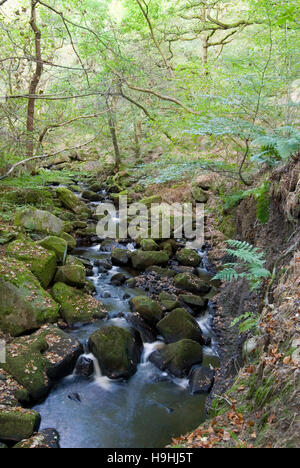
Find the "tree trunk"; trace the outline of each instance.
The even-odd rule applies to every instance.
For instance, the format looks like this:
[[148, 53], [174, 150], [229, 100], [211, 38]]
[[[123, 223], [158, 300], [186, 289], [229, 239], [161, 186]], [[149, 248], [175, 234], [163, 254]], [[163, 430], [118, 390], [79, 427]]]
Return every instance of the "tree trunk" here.
[[30, 25], [34, 33], [35, 41], [36, 68], [30, 84], [29, 91], [29, 96], [27, 112], [27, 156], [32, 158], [34, 151], [34, 136], [33, 134], [35, 126], [35, 107], [36, 99], [32, 96], [36, 95], [37, 90], [43, 71], [43, 64], [41, 52], [41, 32], [37, 26], [36, 21], [36, 11], [37, 1], [33, 0], [31, 2], [31, 14]]
[[111, 112], [109, 112], [108, 117], [109, 126], [115, 154], [115, 169], [118, 169], [120, 165], [121, 161], [121, 157], [119, 147], [118, 141], [116, 128], [115, 121]]
[[208, 75], [208, 71], [207, 67], [208, 63], [208, 39], [206, 35], [206, 33], [203, 37], [202, 42], [202, 62], [204, 69], [204, 74], [207, 75]]
[[139, 123], [134, 123], [134, 130], [135, 148], [135, 153], [136, 159], [139, 159], [141, 156], [141, 145], [140, 143], [142, 131], [142, 127], [141, 122], [137, 122]]

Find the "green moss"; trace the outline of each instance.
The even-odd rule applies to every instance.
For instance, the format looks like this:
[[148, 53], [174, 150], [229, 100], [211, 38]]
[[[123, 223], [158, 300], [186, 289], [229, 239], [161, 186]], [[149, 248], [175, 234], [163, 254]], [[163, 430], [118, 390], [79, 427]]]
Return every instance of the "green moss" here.
[[14, 336], [21, 334], [26, 331], [35, 329], [48, 322], [52, 323], [58, 320], [59, 305], [55, 303], [48, 293], [42, 287], [37, 279], [26, 267], [24, 263], [9, 257], [4, 257], [0, 259], [0, 328]]
[[48, 251], [39, 245], [26, 239], [27, 240], [17, 240], [11, 243], [6, 250], [8, 254], [14, 257], [18, 260], [23, 261], [30, 270], [37, 278], [45, 289], [48, 287], [54, 276], [57, 264], [55, 254]]
[[54, 298], [61, 306], [61, 314], [65, 321], [70, 324], [80, 322], [89, 322], [97, 318], [104, 318], [107, 314], [105, 309], [102, 303], [91, 296], [87, 295], [83, 291], [70, 287], [63, 283], [59, 282], [53, 286], [52, 293]]
[[20, 441], [28, 438], [38, 429], [40, 422], [40, 415], [36, 412], [31, 410], [27, 410], [20, 408], [12, 408], [8, 407], [0, 406], [0, 439], [4, 440], [15, 441]]
[[59, 237], [53, 236], [49, 236], [38, 242], [40, 243], [39, 244], [47, 250], [52, 252], [56, 255], [57, 261], [63, 264], [65, 263], [68, 248], [68, 244], [66, 240]]

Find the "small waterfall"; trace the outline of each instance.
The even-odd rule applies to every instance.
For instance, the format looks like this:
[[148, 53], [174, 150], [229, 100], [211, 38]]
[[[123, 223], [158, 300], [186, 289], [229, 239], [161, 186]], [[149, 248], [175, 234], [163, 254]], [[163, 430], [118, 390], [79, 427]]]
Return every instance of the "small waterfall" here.
[[150, 355], [160, 347], [164, 344], [160, 341], [157, 341], [153, 343], [144, 343], [144, 349], [142, 354], [141, 363], [143, 364], [147, 363], [150, 356]]

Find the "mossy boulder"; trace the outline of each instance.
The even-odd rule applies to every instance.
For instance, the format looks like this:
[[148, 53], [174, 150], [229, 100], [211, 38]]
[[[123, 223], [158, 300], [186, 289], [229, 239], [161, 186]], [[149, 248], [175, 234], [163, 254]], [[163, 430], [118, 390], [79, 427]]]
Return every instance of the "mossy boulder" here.
[[30, 439], [23, 440], [17, 444], [12, 448], [16, 449], [59, 449], [60, 447], [59, 443], [60, 437], [57, 431], [53, 429], [44, 429], [38, 433], [29, 438]]
[[61, 282], [57, 282], [52, 289], [52, 294], [54, 298], [61, 306], [61, 314], [63, 318], [68, 324], [81, 323], [86, 323], [90, 322], [94, 319], [100, 319], [106, 317], [107, 313], [102, 303], [84, 292], [71, 287]]
[[0, 405], [0, 439], [10, 441], [20, 441], [24, 439], [28, 439], [39, 427], [41, 419], [39, 414], [35, 411], [30, 410], [17, 407], [11, 408], [13, 407], [4, 406]]
[[52, 385], [55, 381], [68, 375], [74, 368], [77, 360], [82, 352], [82, 348], [79, 342], [56, 327], [51, 326], [40, 330], [31, 335], [17, 338], [7, 345], [6, 363], [0, 365], [3, 369], [15, 378], [17, 382], [25, 388], [29, 393], [31, 398], [38, 399], [45, 397]]
[[209, 199], [209, 195], [206, 191], [201, 188], [196, 186], [192, 186], [191, 191], [191, 193], [195, 201], [199, 203], [207, 203]]
[[153, 265], [155, 266], [148, 267], [146, 270], [147, 272], [151, 272], [156, 274], [157, 276], [171, 278], [175, 277], [177, 274], [174, 270], [157, 266]]
[[166, 267], [169, 261], [169, 257], [168, 253], [160, 251], [161, 252], [147, 252], [140, 250], [132, 252], [131, 257], [133, 267], [139, 270], [144, 270], [148, 267], [155, 265], [155, 266], [159, 266]]
[[84, 265], [72, 265], [68, 264], [58, 268], [55, 278], [55, 282], [61, 282], [74, 287], [82, 288], [85, 286], [86, 278], [86, 271]]
[[165, 339], [167, 343], [173, 343], [179, 341], [183, 339], [190, 339], [194, 341], [204, 343], [201, 330], [198, 324], [192, 316], [184, 309], [179, 308], [172, 311], [157, 324], [157, 328], [160, 333]]
[[176, 276], [175, 276], [174, 280], [175, 286], [179, 289], [188, 291], [195, 294], [205, 294], [209, 292], [211, 288], [207, 283], [203, 281], [195, 275], [188, 273], [183, 273]]
[[185, 266], [198, 267], [201, 262], [201, 257], [196, 251], [191, 249], [186, 248], [181, 250], [176, 253], [176, 258], [181, 265]]
[[59, 317], [59, 306], [41, 286], [39, 281], [26, 267], [24, 263], [9, 257], [4, 257], [0, 259], [0, 329], [11, 334], [13, 336], [17, 336], [27, 331], [37, 329], [47, 322], [52, 323], [56, 322]]
[[25, 263], [27, 267], [36, 277], [44, 288], [48, 287], [54, 276], [56, 269], [57, 263], [55, 254], [43, 248], [42, 246], [27, 239], [19, 239], [9, 244], [6, 250], [6, 253]]
[[116, 248], [112, 250], [112, 256], [111, 258], [113, 265], [120, 266], [124, 266], [128, 265], [130, 260], [129, 256], [129, 252], [127, 250], [119, 248]]
[[137, 366], [140, 361], [142, 346], [141, 341], [129, 331], [126, 329], [113, 326], [103, 328], [92, 334], [89, 340], [89, 348], [98, 359], [102, 374], [107, 376], [112, 379], [127, 379], [133, 375], [137, 370]]
[[66, 232], [65, 233], [64, 231], [60, 237], [66, 241], [68, 246], [69, 251], [70, 250], [75, 249], [77, 245], [77, 241], [76, 240], [73, 236]]
[[160, 196], [151, 196], [149, 197], [148, 197], [141, 199], [139, 203], [144, 204], [147, 208], [151, 208], [151, 205], [154, 204], [158, 204], [162, 203], [162, 197]]
[[47, 206], [51, 207], [53, 204], [53, 195], [50, 190], [43, 188], [20, 188], [6, 194], [6, 199], [17, 204], [26, 204], [41, 207], [41, 206], [45, 207]]
[[191, 394], [206, 394], [210, 392], [213, 386], [214, 382], [215, 374], [215, 370], [204, 366], [199, 366], [192, 369], [189, 375], [189, 387]]
[[53, 252], [56, 256], [58, 262], [64, 264], [65, 262], [66, 257], [68, 248], [68, 244], [66, 240], [59, 237], [53, 236], [49, 236], [38, 242], [40, 243], [39, 244], [47, 250]]
[[85, 214], [89, 215], [92, 213], [91, 212], [84, 202], [79, 199], [75, 194], [66, 188], [60, 187], [56, 189], [56, 192], [59, 199], [63, 205], [64, 206], [78, 215]]
[[15, 221], [15, 225], [24, 227], [28, 230], [49, 234], [59, 235], [63, 232], [64, 226], [64, 222], [60, 219], [49, 212], [35, 209], [27, 209], [16, 214]]
[[180, 300], [186, 305], [192, 308], [193, 309], [199, 310], [203, 310], [207, 305], [208, 304], [208, 300], [200, 296], [189, 294], [191, 295], [180, 295]]
[[138, 313], [148, 324], [152, 325], [156, 325], [156, 323], [160, 321], [163, 315], [162, 309], [158, 303], [145, 296], [137, 296], [131, 299], [130, 302], [131, 310]]
[[171, 294], [165, 293], [167, 292], [161, 292], [159, 296], [159, 301], [162, 305], [167, 311], [171, 311], [179, 307], [180, 305], [179, 301], [178, 301], [176, 296]]
[[143, 251], [158, 251], [159, 249], [159, 247], [157, 243], [152, 239], [143, 239], [141, 242], [141, 247]]
[[211, 273], [204, 269], [200, 268], [197, 269], [197, 274], [199, 278], [209, 284], [214, 287], [219, 288], [221, 287], [221, 281], [219, 280], [214, 280], [215, 275], [212, 273]]
[[82, 193], [82, 197], [87, 200], [95, 202], [103, 200], [103, 195], [101, 194], [99, 194], [91, 190], [87, 190]]
[[161, 349], [156, 351], [150, 355], [150, 361], [160, 369], [180, 378], [186, 377], [193, 366], [197, 364], [202, 364], [203, 356], [202, 346], [198, 343], [189, 339], [185, 339], [178, 342], [167, 345]]

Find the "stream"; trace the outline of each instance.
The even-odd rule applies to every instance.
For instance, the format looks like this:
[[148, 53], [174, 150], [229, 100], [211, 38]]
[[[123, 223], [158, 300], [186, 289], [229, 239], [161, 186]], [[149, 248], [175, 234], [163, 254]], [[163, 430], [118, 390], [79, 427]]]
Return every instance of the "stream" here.
[[[113, 325], [120, 327], [130, 327], [125, 318], [130, 312], [129, 298], [141, 293], [141, 290], [130, 289], [126, 285], [118, 287], [110, 283], [111, 277], [117, 273], [125, 273], [128, 278], [133, 277], [133, 272], [119, 267], [113, 267], [108, 273], [100, 273], [95, 265], [91, 279], [96, 287], [95, 297], [105, 304], [109, 313], [109, 320], [97, 321], [87, 325], [79, 325], [66, 332], [81, 342], [86, 350], [86, 357], [94, 360], [94, 375], [88, 378], [79, 376], [74, 373], [57, 383], [45, 401], [33, 407], [42, 416], [41, 429], [50, 428], [56, 429], [60, 435], [60, 444], [62, 448], [162, 448], [171, 442], [172, 438], [193, 430], [205, 419], [205, 406], [207, 395], [191, 395], [188, 386], [188, 379], [174, 378], [156, 368], [148, 359], [159, 343], [145, 344], [142, 358], [135, 375], [128, 381], [113, 381], [102, 375], [96, 358], [88, 353], [86, 346], [89, 336], [95, 331], [102, 327]], [[215, 350], [215, 341], [210, 325], [213, 311], [210, 304], [205, 314], [200, 316], [197, 320], [202, 329], [204, 336], [211, 338], [212, 343], [211, 347], [204, 347], [204, 365], [217, 366], [219, 361]], [[100, 251], [101, 243], [86, 247], [79, 247], [71, 253], [89, 260], [93, 265], [96, 261], [110, 258], [110, 253]], [[121, 247], [133, 249], [133, 244]], [[204, 255], [203, 267], [207, 266]]]

